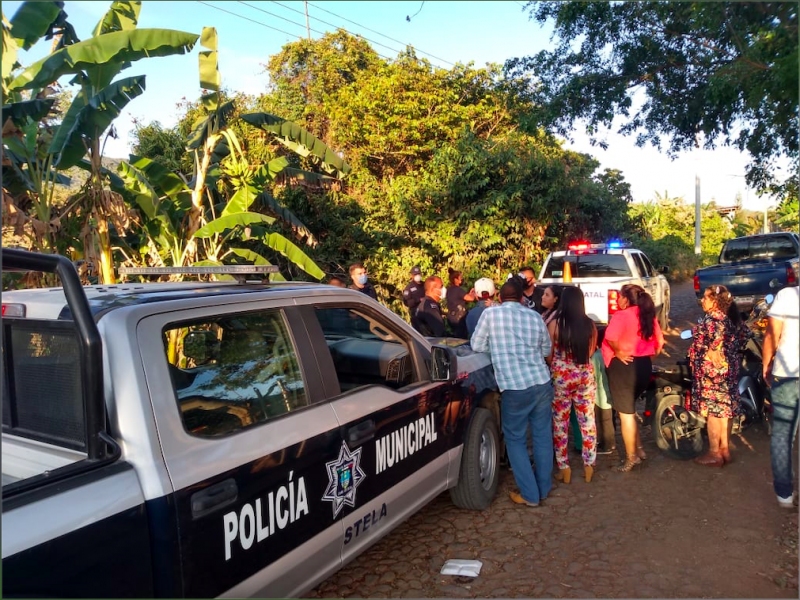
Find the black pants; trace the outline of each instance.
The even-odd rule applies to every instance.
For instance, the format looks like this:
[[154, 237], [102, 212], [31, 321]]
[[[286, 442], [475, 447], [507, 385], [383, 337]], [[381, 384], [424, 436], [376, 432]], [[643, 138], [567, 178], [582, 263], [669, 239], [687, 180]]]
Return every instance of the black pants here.
[[610, 450], [615, 448], [615, 434], [613, 418], [613, 408], [601, 409], [596, 405], [594, 411], [596, 423], [598, 447], [600, 444], [604, 450]]
[[652, 372], [652, 361], [650, 356], [644, 357], [635, 357], [631, 363], [625, 364], [615, 357], [607, 368], [609, 387], [613, 401], [614, 409], [623, 414], [633, 414], [635, 410], [635, 400], [647, 388]]

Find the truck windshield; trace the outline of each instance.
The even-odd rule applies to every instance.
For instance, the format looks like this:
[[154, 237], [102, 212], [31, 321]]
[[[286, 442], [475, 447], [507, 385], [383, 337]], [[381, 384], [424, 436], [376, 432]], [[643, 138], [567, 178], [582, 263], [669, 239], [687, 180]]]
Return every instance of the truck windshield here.
[[720, 262], [736, 262], [750, 260], [789, 259], [798, 257], [798, 251], [790, 236], [783, 236], [744, 238], [735, 239], [727, 241], [720, 257]]
[[621, 254], [583, 254], [559, 257], [552, 256], [548, 262], [543, 278], [560, 278], [564, 276], [564, 261], [570, 262], [572, 277], [579, 278], [602, 277], [628, 277], [632, 275], [625, 256]]

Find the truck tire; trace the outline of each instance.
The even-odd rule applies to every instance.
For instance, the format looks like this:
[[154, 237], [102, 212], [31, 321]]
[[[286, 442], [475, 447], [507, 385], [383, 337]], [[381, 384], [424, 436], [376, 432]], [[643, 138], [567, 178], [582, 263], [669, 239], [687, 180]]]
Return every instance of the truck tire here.
[[669, 295], [666, 295], [663, 302], [658, 318], [660, 327], [661, 327], [662, 331], [666, 331], [669, 327], [669, 322], [670, 300]]
[[496, 421], [491, 412], [484, 408], [477, 408], [466, 435], [461, 460], [458, 484], [450, 490], [451, 499], [456, 506], [460, 508], [479, 510], [487, 508], [495, 497], [499, 481], [499, 460], [500, 438]]
[[673, 458], [684, 460], [699, 456], [703, 449], [702, 429], [698, 427], [691, 431], [690, 436], [680, 439], [676, 447], [674, 443], [674, 427], [680, 427], [668, 410], [672, 406], [682, 406], [682, 396], [678, 394], [670, 394], [661, 398], [657, 405], [653, 415], [652, 432], [658, 448]]

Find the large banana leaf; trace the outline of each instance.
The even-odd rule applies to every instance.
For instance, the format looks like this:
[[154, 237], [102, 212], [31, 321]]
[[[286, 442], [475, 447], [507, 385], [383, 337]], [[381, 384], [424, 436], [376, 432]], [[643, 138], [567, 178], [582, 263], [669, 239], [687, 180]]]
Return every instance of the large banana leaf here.
[[134, 166], [123, 160], [118, 167], [118, 171], [125, 182], [125, 187], [133, 196], [136, 203], [149, 219], [154, 219], [158, 210], [159, 196], [152, 186], [143, 172]]
[[180, 177], [171, 172], [162, 165], [145, 157], [139, 157], [135, 155], [129, 155], [129, 163], [141, 171], [156, 190], [173, 199], [182, 193], [190, 193], [189, 189]]
[[257, 192], [252, 186], [244, 185], [238, 189], [228, 202], [222, 212], [221, 216], [246, 212], [250, 207], [257, 196]]
[[[257, 265], [272, 265], [269, 261], [257, 253], [247, 249], [235, 248], [230, 248], [229, 251], [245, 260], [250, 264]], [[280, 272], [276, 273], [269, 273], [269, 281], [286, 281], [285, 277]]]
[[351, 171], [351, 167], [329, 147], [315, 136], [295, 123], [267, 113], [251, 113], [240, 116], [244, 121], [253, 126], [258, 127], [274, 136], [281, 143], [302, 156], [313, 156], [318, 160], [325, 171], [332, 174], [336, 174], [340, 178], [345, 176]]
[[211, 91], [218, 92], [221, 84], [221, 77], [218, 67], [217, 40], [217, 33], [215, 28], [211, 27], [204, 27], [201, 34], [201, 45], [209, 50], [199, 52], [199, 63], [200, 87]]
[[16, 41], [18, 46], [25, 50], [30, 49], [39, 39], [45, 35], [61, 12], [63, 3], [48, 1], [29, 1], [23, 3], [11, 19], [11, 35]]
[[60, 149], [51, 147], [51, 151], [58, 156], [55, 164], [61, 169], [65, 169], [75, 165], [84, 157], [87, 151], [85, 140], [91, 141], [98, 138], [119, 115], [122, 109], [134, 98], [142, 94], [145, 89], [145, 75], [120, 80], [112, 84], [90, 99], [87, 105], [83, 107], [77, 115], [64, 140]]
[[[195, 34], [175, 30], [159, 29], [134, 29], [109, 33], [62, 48], [33, 64], [11, 82], [10, 89], [28, 89], [41, 87], [59, 79], [62, 75], [72, 74], [105, 66], [112, 70], [118, 70], [121, 63], [129, 63], [145, 57], [158, 57], [189, 52], [199, 37]], [[105, 77], [100, 74], [94, 77], [90, 77], [95, 85]]]
[[52, 154], [58, 154], [64, 148], [71, 130], [72, 130], [79, 115], [86, 105], [86, 95], [83, 93], [78, 93], [73, 99], [69, 107], [63, 117], [60, 125], [52, 139], [48, 152]]
[[290, 225], [294, 232], [300, 239], [306, 238], [307, 244], [313, 247], [317, 246], [317, 241], [311, 232], [294, 213], [279, 203], [269, 192], [265, 190], [258, 195], [255, 201], [256, 205], [261, 207], [265, 207], [285, 222]]
[[233, 113], [235, 107], [234, 100], [230, 100], [220, 106], [208, 115], [197, 122], [190, 135], [187, 144], [187, 150], [194, 150], [202, 147], [205, 143], [210, 133], [215, 133], [226, 126], [228, 117]]
[[261, 242], [275, 251], [279, 253], [313, 277], [319, 280], [324, 279], [324, 272], [315, 264], [313, 260], [309, 257], [298, 247], [286, 238], [280, 234], [272, 232], [261, 237]]
[[16, 41], [11, 34], [11, 25], [7, 20], [4, 14], [2, 14], [2, 77], [3, 97], [6, 101], [9, 99], [6, 88], [7, 80], [17, 63], [18, 46]]
[[19, 127], [25, 124], [28, 118], [34, 121], [39, 121], [47, 115], [55, 102], [54, 98], [48, 99], [38, 99], [30, 100], [8, 104], [2, 106], [2, 119], [4, 124], [9, 117]]
[[227, 230], [240, 226], [245, 227], [254, 223], [263, 223], [270, 224], [274, 223], [275, 219], [267, 216], [256, 213], [244, 212], [222, 216], [202, 227], [195, 232], [194, 237], [201, 238], [209, 238], [216, 234], [221, 234]]
[[104, 16], [98, 23], [92, 33], [93, 37], [118, 31], [131, 30], [136, 28], [141, 7], [141, 0], [119, 0], [113, 2], [110, 8]]

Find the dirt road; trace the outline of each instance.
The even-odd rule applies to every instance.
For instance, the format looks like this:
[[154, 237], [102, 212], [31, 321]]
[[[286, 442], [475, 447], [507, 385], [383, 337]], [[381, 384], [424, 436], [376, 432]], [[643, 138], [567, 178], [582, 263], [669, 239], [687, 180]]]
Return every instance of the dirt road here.
[[[582, 481], [579, 455], [569, 455], [577, 481], [560, 487], [537, 509], [519, 508], [509, 500], [508, 491], [514, 488], [513, 475], [504, 468], [499, 493], [491, 507], [482, 513], [455, 509], [446, 493], [313, 591], [311, 597], [552, 597], [561, 598], [622, 597], [798, 598], [798, 513], [778, 509], [771, 483], [768, 436], [756, 425], [734, 440], [734, 462], [719, 470], [667, 458], [658, 452], [648, 430], [644, 432], [644, 444], [649, 457], [642, 469], [625, 475], [615, 472], [616, 457], [599, 457], [596, 478], [590, 485]], [[673, 286], [671, 323], [666, 354], [659, 361], [668, 366], [685, 354], [686, 344], [677, 335], [700, 315], [690, 284]], [[439, 575], [443, 563], [451, 558], [480, 559], [484, 567], [476, 579]]]

